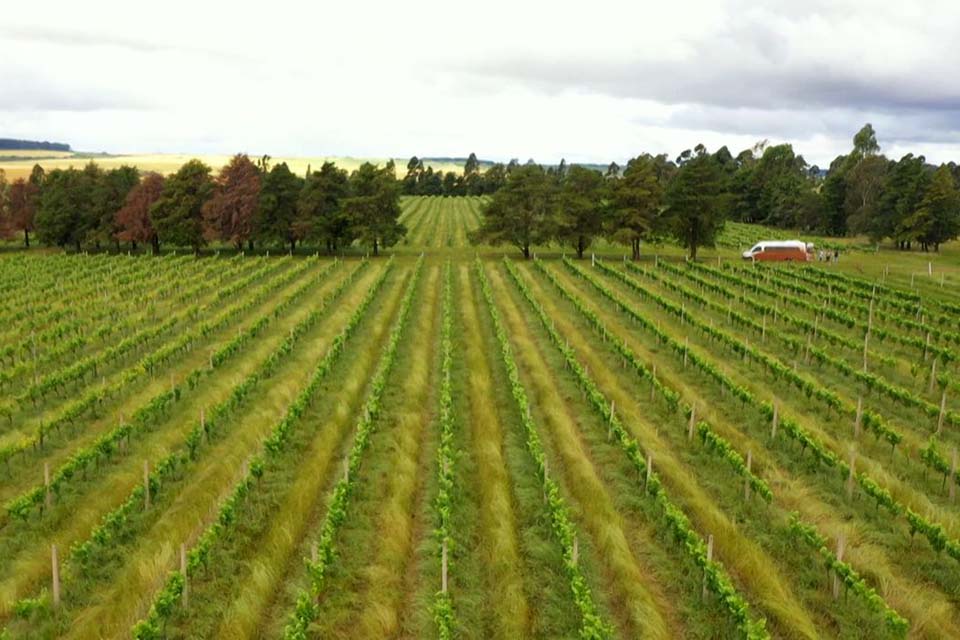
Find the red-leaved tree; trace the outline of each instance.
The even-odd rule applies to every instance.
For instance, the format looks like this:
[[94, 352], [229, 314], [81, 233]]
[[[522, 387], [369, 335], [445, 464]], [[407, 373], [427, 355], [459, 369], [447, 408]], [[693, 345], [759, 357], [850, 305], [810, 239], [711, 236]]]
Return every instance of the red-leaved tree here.
[[26, 247], [30, 247], [30, 234], [34, 229], [34, 221], [39, 193], [39, 186], [33, 182], [19, 178], [11, 184], [9, 192], [9, 227], [13, 232], [22, 231], [24, 235], [24, 243]]
[[231, 159], [230, 163], [223, 167], [216, 179], [215, 193], [203, 208], [204, 236], [207, 240], [220, 240], [232, 243], [239, 249], [252, 238], [255, 230], [255, 217], [258, 207], [261, 186], [260, 173], [255, 164], [244, 154], [238, 154]]
[[116, 235], [117, 239], [121, 241], [130, 242], [135, 246], [138, 242], [151, 244], [154, 255], [159, 254], [159, 238], [151, 222], [150, 208], [161, 196], [164, 184], [164, 177], [157, 173], [146, 173], [142, 179], [127, 195], [124, 206], [116, 214], [116, 223], [119, 230]]

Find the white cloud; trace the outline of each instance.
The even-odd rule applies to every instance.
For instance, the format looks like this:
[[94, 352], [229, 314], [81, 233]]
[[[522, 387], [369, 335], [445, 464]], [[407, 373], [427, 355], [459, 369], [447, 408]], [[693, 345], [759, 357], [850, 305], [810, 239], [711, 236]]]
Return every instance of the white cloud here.
[[872, 121], [888, 154], [922, 153], [935, 162], [960, 157], [960, 86], [952, 67], [960, 56], [960, 27], [943, 17], [956, 13], [947, 2], [870, 4], [816, 0], [773, 4], [737, 0], [647, 4], [618, 0], [598, 4], [488, 0], [477, 4], [426, 0], [416, 3], [205, 2], [169, 0], [161, 5], [137, 5], [116, 0], [88, 3], [58, 1], [19, 5], [0, 28], [0, 135], [64, 140], [79, 149], [121, 152], [247, 152], [280, 155], [464, 155], [474, 150], [480, 157], [608, 162], [646, 151], [673, 155], [702, 141], [713, 149], [725, 143], [735, 153], [761, 139], [792, 142], [807, 159], [823, 166], [850, 146], [849, 140], [863, 122]]

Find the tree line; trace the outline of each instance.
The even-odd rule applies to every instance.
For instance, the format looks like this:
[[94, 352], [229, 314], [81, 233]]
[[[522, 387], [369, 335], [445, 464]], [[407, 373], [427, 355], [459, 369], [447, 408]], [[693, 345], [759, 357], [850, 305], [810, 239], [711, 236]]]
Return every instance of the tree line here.
[[482, 172], [480, 163], [475, 153], [471, 153], [465, 162], [463, 171], [459, 173], [452, 171], [435, 171], [432, 166], [425, 166], [424, 161], [416, 156], [411, 157], [407, 165], [407, 172], [402, 181], [402, 190], [404, 195], [457, 196], [492, 194], [501, 188], [506, 180], [507, 173], [517, 166], [517, 160], [512, 160], [509, 164], [495, 163]]
[[329, 161], [304, 176], [295, 175], [285, 163], [271, 164], [269, 155], [255, 160], [239, 153], [216, 174], [200, 160], [190, 160], [168, 177], [127, 166], [106, 170], [92, 161], [81, 169], [54, 169], [47, 172], [37, 164], [28, 178], [20, 178], [8, 184], [0, 170], [0, 230], [7, 238], [22, 233], [25, 246], [30, 246], [31, 234], [41, 243], [77, 249], [92, 248], [150, 245], [157, 254], [162, 244], [191, 248], [196, 252], [211, 242], [225, 242], [241, 249], [259, 244], [288, 246], [292, 252], [298, 244], [315, 243], [331, 254], [355, 242], [370, 247], [376, 256], [381, 248], [394, 245], [406, 232], [399, 222], [401, 189], [392, 161], [382, 167], [366, 162], [350, 174]]
[[910, 153], [896, 162], [881, 156], [873, 127], [868, 123], [854, 137], [852, 150], [834, 160], [827, 172], [810, 165], [787, 144], [769, 146], [764, 142], [733, 156], [725, 146], [710, 154], [702, 144], [670, 160], [667, 155], [643, 154], [629, 161], [624, 169], [612, 162], [605, 173], [578, 166], [511, 165], [504, 171], [503, 182], [485, 208], [483, 224], [472, 234], [472, 241], [514, 245], [529, 257], [531, 246], [557, 243], [575, 250], [579, 256], [599, 237], [631, 247], [632, 258], [639, 258], [641, 242], [670, 238], [689, 249], [694, 258], [699, 247], [712, 246], [727, 219], [827, 235], [866, 235], [875, 243], [890, 239], [901, 249], [938, 250], [941, 244], [960, 236], [960, 167], [953, 162], [934, 167]]

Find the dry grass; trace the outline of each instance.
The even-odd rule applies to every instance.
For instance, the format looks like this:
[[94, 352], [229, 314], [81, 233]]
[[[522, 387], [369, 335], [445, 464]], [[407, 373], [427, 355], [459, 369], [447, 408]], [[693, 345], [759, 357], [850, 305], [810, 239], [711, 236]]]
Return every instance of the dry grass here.
[[473, 449], [470, 453], [477, 466], [476, 484], [480, 498], [481, 524], [483, 533], [480, 543], [486, 586], [490, 594], [489, 607], [494, 613], [497, 623], [494, 637], [506, 640], [529, 637], [531, 616], [520, 569], [522, 565], [509, 477], [503, 450], [503, 425], [494, 405], [493, 373], [481, 338], [482, 334], [473, 284], [467, 264], [458, 267], [461, 294], [459, 304], [464, 337], [463, 356], [467, 371], [467, 385], [469, 400], [469, 418], [467, 422]]
[[297, 466], [298, 471], [292, 484], [285, 492], [279, 506], [270, 518], [271, 524], [257, 544], [258, 554], [250, 560], [248, 576], [238, 585], [239, 591], [223, 609], [223, 617], [216, 634], [221, 638], [249, 638], [262, 635], [271, 605], [290, 574], [301, 571], [301, 556], [308, 555], [306, 548], [312, 539], [309, 532], [318, 528], [326, 508], [325, 489], [334, 482], [341, 470], [337, 453], [342, 450], [363, 398], [363, 393], [374, 370], [380, 351], [371, 347], [382, 343], [391, 327], [403, 293], [403, 287], [391, 287], [385, 306], [372, 319], [370, 329], [354, 338], [348, 372], [337, 382], [337, 396], [342, 400], [334, 405], [322, 402], [302, 419], [318, 431]]
[[[657, 425], [648, 421], [649, 410], [642, 401], [648, 396], [638, 394], [626, 384], [622, 373], [611, 369], [595, 347], [595, 339], [589, 339], [577, 330], [553, 301], [553, 291], [548, 295], [537, 279], [526, 273], [526, 280], [549, 316], [555, 319], [557, 330], [568, 339], [579, 360], [589, 368], [590, 375], [608, 398], [616, 403], [618, 415], [646, 452], [652, 454], [655, 468], [675, 500], [684, 505], [686, 513], [703, 537], [713, 533], [718, 557], [732, 574], [738, 577], [752, 593], [752, 600], [761, 604], [764, 610], [773, 616], [778, 627], [797, 637], [816, 638], [818, 634], [812, 618], [802, 607], [787, 578], [778, 571], [775, 559], [767, 554], [757, 543], [745, 536], [698, 481], [696, 473], [675, 455], [670, 444], [660, 430], [673, 429], [683, 433], [685, 425], [681, 416], [672, 424]], [[610, 321], [604, 314], [605, 323], [612, 328]], [[741, 439], [734, 439], [739, 448]]]
[[558, 388], [554, 376], [529, 334], [529, 329], [514, 301], [499, 269], [489, 270], [491, 282], [520, 367], [526, 378], [526, 384], [534, 406], [539, 408], [540, 422], [550, 433], [548, 439], [554, 443], [557, 459], [552, 466], [566, 480], [565, 485], [577, 507], [583, 532], [589, 536], [608, 577], [603, 589], [616, 604], [617, 616], [626, 635], [670, 639], [683, 625], [659, 584], [651, 581], [651, 571], [641, 563], [641, 557], [630, 549], [621, 514], [617, 512], [610, 494], [579, 436], [580, 426]]
[[[227, 154], [145, 154], [113, 155], [93, 158], [75, 157], [71, 154], [61, 155], [56, 152], [44, 152], [41, 159], [36, 155], [28, 157], [33, 159], [0, 161], [0, 169], [4, 170], [10, 180], [20, 177], [27, 177], [35, 164], [39, 164], [46, 170], [72, 167], [81, 168], [92, 160], [105, 169], [110, 169], [125, 165], [137, 166], [141, 171], [152, 171], [164, 174], [174, 173], [185, 163], [194, 158], [199, 159], [210, 166], [216, 171], [227, 164], [232, 156]], [[365, 162], [372, 162], [383, 166], [389, 158], [359, 158], [336, 156], [317, 156], [315, 157], [274, 157], [270, 159], [273, 165], [286, 162], [292, 171], [303, 176], [309, 167], [313, 170], [318, 170], [325, 161], [333, 162], [339, 167], [351, 172]], [[462, 172], [463, 166], [451, 163], [429, 163], [436, 170]], [[397, 178], [402, 178], [406, 173], [407, 158], [395, 158]], [[0, 157], [19, 154], [0, 150]], [[256, 153], [250, 157], [259, 157]]]
[[420, 477], [423, 456], [435, 453], [423, 449], [424, 432], [432, 423], [435, 403], [430, 401], [435, 383], [435, 365], [439, 334], [440, 266], [432, 266], [425, 275], [420, 301], [416, 303], [417, 316], [412, 317], [402, 346], [408, 366], [394, 370], [393, 379], [400, 377], [398, 388], [401, 405], [387, 409], [384, 422], [378, 429], [379, 436], [387, 439], [386, 451], [390, 462], [390, 472], [377, 505], [381, 508], [375, 525], [379, 535], [377, 548], [370, 550], [369, 563], [361, 571], [365, 592], [362, 598], [365, 608], [360, 615], [353, 630], [365, 637], [387, 637], [395, 635], [400, 629], [402, 611], [404, 575], [409, 566], [414, 543], [415, 509], [416, 499], [425, 479]]

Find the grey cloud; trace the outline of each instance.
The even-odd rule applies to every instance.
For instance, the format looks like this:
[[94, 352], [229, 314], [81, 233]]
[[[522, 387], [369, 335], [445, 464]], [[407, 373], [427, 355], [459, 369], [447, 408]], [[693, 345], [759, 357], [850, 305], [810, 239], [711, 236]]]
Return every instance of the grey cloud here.
[[72, 87], [60, 81], [52, 81], [37, 73], [30, 73], [0, 68], [0, 85], [4, 86], [4, 91], [0, 93], [0, 112], [20, 112], [43, 111], [84, 112], [114, 110], [131, 110], [144, 111], [152, 109], [151, 105], [122, 92], [94, 86]]

